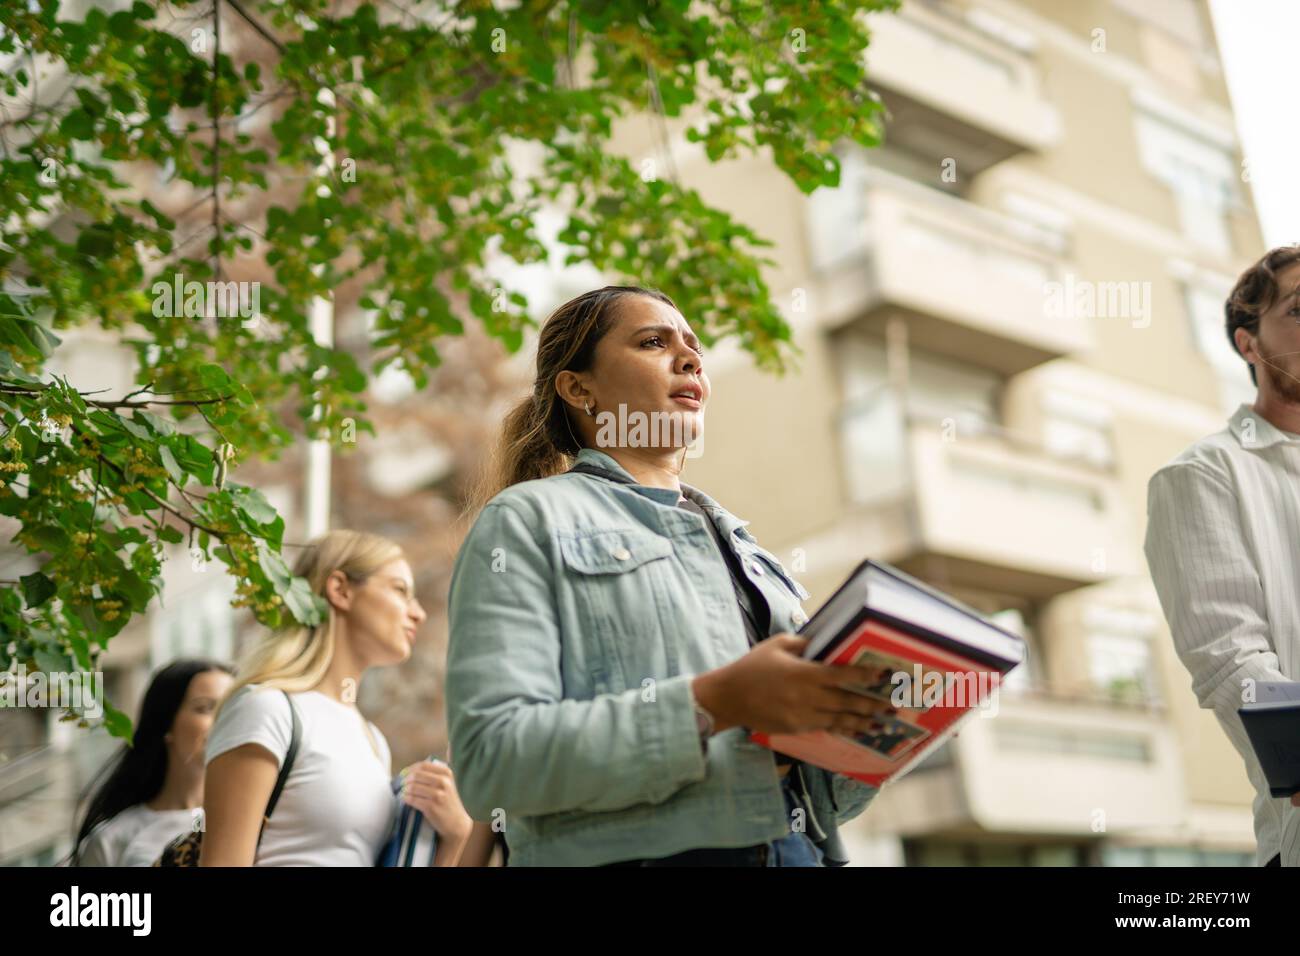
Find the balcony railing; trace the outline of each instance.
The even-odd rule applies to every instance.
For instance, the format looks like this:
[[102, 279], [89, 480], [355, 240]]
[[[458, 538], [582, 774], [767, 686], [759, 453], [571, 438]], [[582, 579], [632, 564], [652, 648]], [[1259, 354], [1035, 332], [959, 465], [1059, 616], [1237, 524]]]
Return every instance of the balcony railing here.
[[911, 345], [1010, 375], [1053, 359], [1090, 349], [1093, 341], [1087, 316], [1049, 307], [1051, 283], [1064, 283], [1068, 272], [1062, 255], [1040, 240], [1031, 224], [872, 167], [870, 172], [846, 176], [843, 186], [823, 197], [815, 194], [809, 212], [811, 260], [819, 279], [819, 310], [831, 329], [853, 324], [882, 330], [893, 317], [903, 319]]
[[893, 388], [884, 388], [844, 409], [840, 422], [849, 510], [838, 532], [858, 555], [865, 549], [943, 587], [966, 587], [1044, 599], [1069, 590], [1137, 571], [1117, 481], [1109, 471], [1086, 462], [1054, 455], [1026, 437], [989, 425], [977, 427], [956, 418], [937, 419], [910, 409]]
[[1059, 140], [1061, 125], [1057, 111], [1042, 93], [1038, 68], [1031, 52], [1021, 43], [1011, 43], [994, 32], [909, 2], [898, 14], [879, 14], [868, 19], [873, 37], [866, 56], [869, 81], [879, 91], [891, 115], [886, 125], [886, 141], [923, 156], [955, 159], [962, 176], [973, 176], [991, 165], [1023, 152], [1046, 149]]
[[996, 713], [973, 716], [945, 747], [946, 755], [927, 770], [918, 770], [884, 792], [873, 805], [874, 825], [888, 832], [911, 836], [929, 833], [968, 834], [983, 832], [1092, 836], [1102, 831], [1112, 835], [1133, 829], [1172, 828], [1183, 824], [1187, 812], [1178, 741], [1161, 711], [1042, 694], [1021, 695], [1001, 692]]

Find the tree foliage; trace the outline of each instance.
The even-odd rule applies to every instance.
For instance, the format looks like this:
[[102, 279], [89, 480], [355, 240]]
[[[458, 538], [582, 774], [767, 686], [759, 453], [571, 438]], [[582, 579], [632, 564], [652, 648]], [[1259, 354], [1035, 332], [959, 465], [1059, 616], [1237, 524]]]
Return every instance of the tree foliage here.
[[[0, 144], [0, 511], [18, 523], [17, 542], [36, 557], [40, 569], [0, 589], [0, 671], [17, 661], [48, 670], [92, 669], [111, 637], [158, 598], [167, 544], [222, 561], [239, 582], [240, 600], [267, 626], [317, 619], [322, 607], [280, 557], [283, 522], [260, 493], [226, 478], [234, 457], [272, 456], [303, 437], [338, 441], [345, 424], [367, 429], [363, 396], [371, 375], [396, 365], [423, 387], [440, 358], [437, 342], [475, 321], [514, 351], [530, 323], [526, 297], [499, 287], [489, 268], [495, 256], [529, 264], [549, 259], [537, 223], [542, 208], [561, 210], [565, 263], [588, 262], [609, 275], [670, 291], [705, 344], [732, 336], [765, 368], [780, 370], [792, 351], [789, 332], [762, 278], [768, 241], [677, 181], [668, 162], [661, 175], [609, 150], [612, 123], [621, 116], [699, 116], [686, 133], [714, 162], [761, 150], [805, 192], [838, 182], [835, 142], [878, 143], [879, 103], [864, 81], [865, 14], [896, 1], [795, 3], [779, 0], [395, 3], [332, 5], [320, 0], [226, 0], [69, 9], [55, 0], [17, 0], [0, 5], [0, 55], [6, 62]], [[48, 369], [65, 330], [81, 326], [111, 330], [134, 349], [136, 391], [120, 397], [89, 394]], [[312, 337], [310, 303], [348, 283], [360, 283], [359, 303], [371, 316], [365, 361]], [[254, 320], [214, 310], [210, 286], [238, 275], [265, 275]], [[177, 210], [139, 188], [142, 167], [161, 177], [166, 194], [196, 197]], [[177, 277], [202, 285], [207, 298], [170, 295]], [[110, 729], [126, 734], [129, 725], [115, 714]]]

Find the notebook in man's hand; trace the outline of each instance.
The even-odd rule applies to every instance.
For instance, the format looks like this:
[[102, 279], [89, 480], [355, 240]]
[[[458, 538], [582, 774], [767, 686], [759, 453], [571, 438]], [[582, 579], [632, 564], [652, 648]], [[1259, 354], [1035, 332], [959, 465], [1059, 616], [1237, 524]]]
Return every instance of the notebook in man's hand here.
[[1271, 795], [1276, 798], [1288, 797], [1300, 791], [1300, 682], [1259, 682], [1254, 685], [1254, 701], [1244, 704], [1238, 712], [1270, 788]]
[[877, 787], [896, 780], [931, 753], [956, 730], [958, 724], [988, 700], [1005, 675], [1025, 659], [1024, 640], [955, 600], [887, 564], [864, 560], [798, 633], [809, 638], [804, 657], [833, 665], [854, 664], [875, 666], [875, 680], [851, 688], [862, 695], [896, 705], [896, 714], [880, 716], [870, 731], [849, 736], [823, 731], [795, 734], [750, 734], [756, 742], [819, 767], [843, 773]]

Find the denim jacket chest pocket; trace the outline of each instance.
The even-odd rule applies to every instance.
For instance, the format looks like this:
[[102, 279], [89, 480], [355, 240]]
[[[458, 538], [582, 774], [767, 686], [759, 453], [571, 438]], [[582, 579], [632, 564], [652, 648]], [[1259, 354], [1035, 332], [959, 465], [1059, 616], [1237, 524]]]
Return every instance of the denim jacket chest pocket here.
[[576, 634], [584, 643], [585, 657], [599, 673], [592, 676], [615, 692], [635, 687], [647, 687], [646, 680], [673, 676], [681, 672], [675, 637], [662, 611], [673, 606], [673, 544], [669, 539], [647, 530], [631, 528], [596, 532], [556, 532], [565, 581], [578, 617]]

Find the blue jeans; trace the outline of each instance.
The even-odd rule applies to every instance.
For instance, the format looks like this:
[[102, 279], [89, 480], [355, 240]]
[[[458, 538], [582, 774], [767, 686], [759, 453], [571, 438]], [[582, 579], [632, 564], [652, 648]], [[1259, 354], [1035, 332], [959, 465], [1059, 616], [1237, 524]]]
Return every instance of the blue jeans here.
[[[824, 867], [822, 852], [804, 830], [797, 833], [793, 831], [769, 844], [766, 866], [805, 867]], [[809, 812], [804, 805], [793, 783], [788, 783], [798, 771], [791, 770], [782, 781], [782, 789], [785, 799], [789, 818], [792, 823], [796, 820], [795, 809], [804, 811], [800, 815], [802, 825], [807, 828]]]

